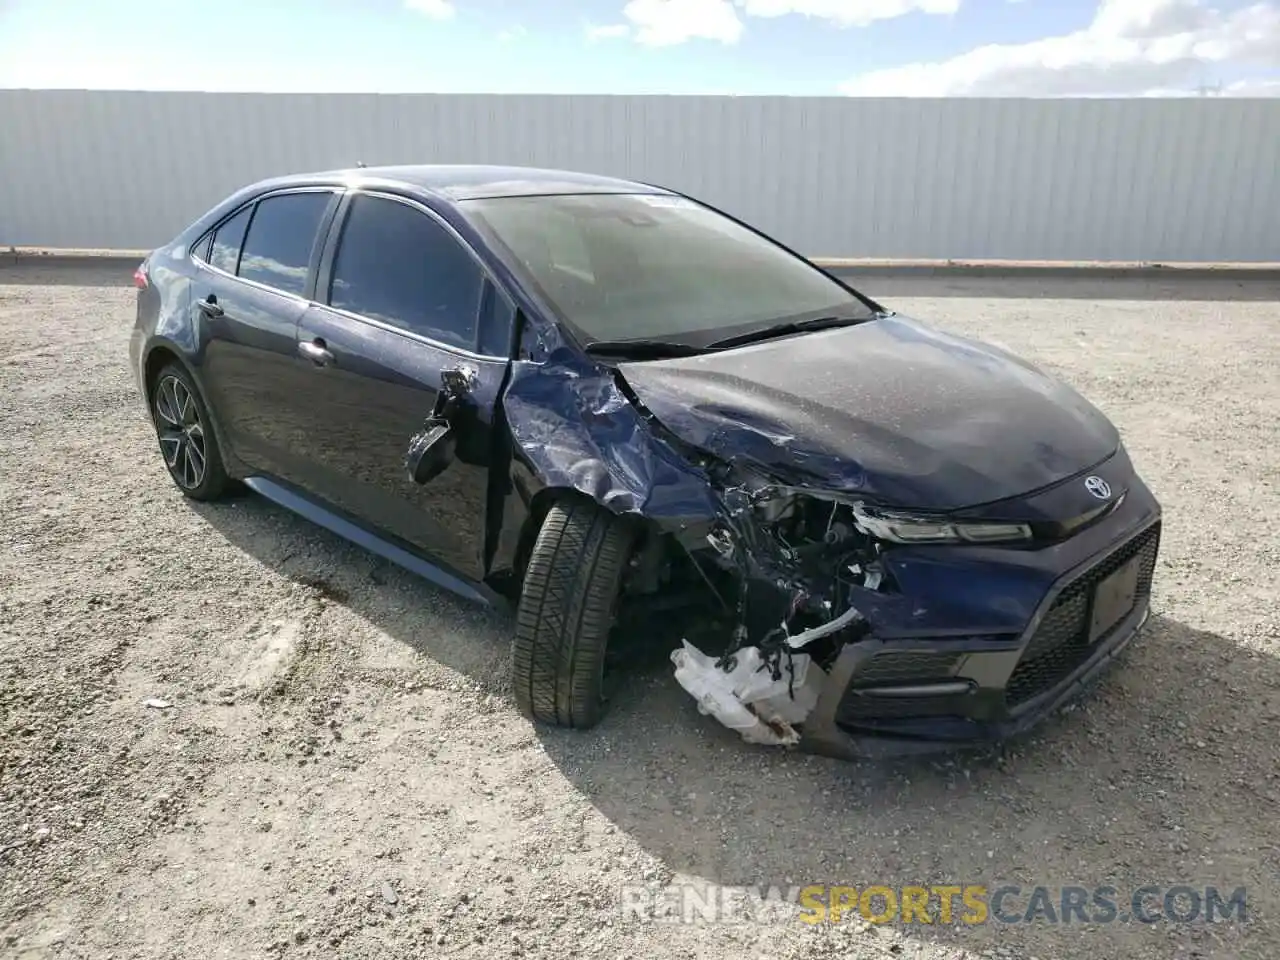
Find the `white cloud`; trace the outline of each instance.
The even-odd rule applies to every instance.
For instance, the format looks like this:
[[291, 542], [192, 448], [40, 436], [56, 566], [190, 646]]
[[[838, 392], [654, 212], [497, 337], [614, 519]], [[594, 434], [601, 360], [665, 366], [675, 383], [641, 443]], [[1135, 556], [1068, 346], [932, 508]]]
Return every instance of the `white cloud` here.
[[928, 14], [953, 14], [959, 9], [962, 0], [630, 0], [622, 11], [628, 23], [587, 29], [589, 40], [632, 35], [637, 42], [654, 46], [675, 45], [694, 39], [706, 39], [732, 45], [739, 40], [746, 28], [742, 17], [767, 18], [797, 15], [823, 20], [840, 27], [857, 27], [919, 11]]
[[1248, 97], [1280, 97], [1280, 79], [1260, 79], [1240, 81], [1223, 86], [1220, 93], [1225, 96]]
[[934, 15], [952, 15], [961, 7], [961, 0], [734, 0], [748, 16], [765, 18], [796, 14], [829, 21], [841, 27], [861, 27], [882, 20], [894, 19], [916, 11]]
[[405, 6], [409, 9], [422, 14], [432, 19], [443, 20], [451, 19], [455, 14], [455, 7], [447, 0], [405, 0]]
[[682, 43], [692, 39], [706, 39], [728, 44], [736, 44], [743, 31], [743, 25], [732, 3], [727, 0], [630, 0], [623, 9], [623, 15], [632, 27], [632, 33], [638, 42], [652, 46], [668, 46]]
[[526, 35], [527, 29], [521, 25], [517, 25], [499, 32], [497, 38], [500, 43], [508, 43], [517, 40]]
[[1099, 96], [1192, 91], [1213, 79], [1215, 68], [1280, 67], [1280, 3], [1269, 0], [1226, 14], [1197, 0], [1102, 0], [1092, 22], [1083, 30], [1022, 44], [991, 44], [943, 61], [913, 64], [871, 72], [854, 78], [840, 87], [845, 94], [868, 96]]

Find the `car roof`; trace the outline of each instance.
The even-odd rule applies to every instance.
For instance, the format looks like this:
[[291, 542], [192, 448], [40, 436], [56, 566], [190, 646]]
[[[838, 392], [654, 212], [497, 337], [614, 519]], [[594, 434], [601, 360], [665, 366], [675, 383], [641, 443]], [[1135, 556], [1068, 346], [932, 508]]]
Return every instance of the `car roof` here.
[[414, 188], [448, 201], [515, 196], [561, 195], [591, 193], [622, 193], [667, 194], [671, 192], [659, 187], [623, 179], [572, 171], [519, 166], [465, 165], [393, 165], [362, 167], [277, 178], [271, 181], [272, 186], [279, 187], [339, 179], [353, 184], [392, 185]]

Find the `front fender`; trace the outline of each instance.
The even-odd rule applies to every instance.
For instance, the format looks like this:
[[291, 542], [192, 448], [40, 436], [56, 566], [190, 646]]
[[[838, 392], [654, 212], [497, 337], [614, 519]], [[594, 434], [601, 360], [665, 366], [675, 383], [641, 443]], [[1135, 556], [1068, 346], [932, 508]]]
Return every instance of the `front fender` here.
[[610, 372], [580, 361], [567, 349], [541, 363], [518, 361], [512, 364], [510, 380], [501, 402], [517, 457], [529, 466], [529, 481], [540, 487], [555, 487], [575, 490], [616, 514], [640, 516], [672, 529], [716, 515], [716, 505], [709, 482], [703, 471], [657, 434], [640, 411], [624, 394]]

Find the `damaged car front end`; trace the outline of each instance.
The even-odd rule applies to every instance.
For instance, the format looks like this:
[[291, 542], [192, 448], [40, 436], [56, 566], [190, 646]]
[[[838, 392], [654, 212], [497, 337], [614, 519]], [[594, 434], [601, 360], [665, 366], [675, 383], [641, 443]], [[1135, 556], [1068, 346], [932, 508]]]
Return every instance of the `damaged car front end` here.
[[[887, 512], [847, 494], [776, 486], [741, 479], [721, 487], [723, 511], [708, 531], [706, 555], [736, 579], [738, 624], [729, 643], [714, 661], [687, 646], [673, 655], [677, 677], [705, 710], [759, 743], [798, 744], [804, 749], [840, 756], [876, 756], [991, 743], [1024, 731], [1073, 696], [1128, 643], [1145, 621], [1160, 531], [1154, 503], [1120, 451], [1093, 472], [1132, 478], [1105, 516], [1085, 517], [1070, 535], [1052, 523], [999, 523]], [[756, 716], [760, 725], [747, 725], [734, 700]]]
[[619, 364], [613, 372], [649, 424], [652, 441], [681, 448], [703, 477], [716, 509], [699, 525], [682, 518], [680, 535], [703, 569], [715, 569], [734, 613], [725, 645], [710, 657], [687, 643], [673, 654], [677, 678], [707, 712], [755, 742], [786, 744], [840, 756], [865, 756], [991, 743], [1027, 729], [1076, 694], [1132, 639], [1146, 620], [1160, 532], [1160, 507], [1136, 473], [1110, 422], [1075, 392], [1001, 350], [937, 332], [905, 318], [880, 312], [864, 324], [692, 357]]
[[[643, 521], [635, 566], [648, 573], [629, 582], [643, 612], [683, 591], [706, 599], [699, 645], [686, 640], [671, 654], [677, 680], [707, 713], [748, 739], [849, 758], [991, 743], [1026, 730], [1077, 693], [1134, 637], [1145, 621], [1160, 534], [1160, 506], [1134, 470], [1114, 425], [1074, 390], [999, 347], [948, 334], [894, 313], [824, 273], [822, 282], [839, 288], [837, 302], [767, 324], [606, 339], [574, 322], [577, 276], [530, 256], [527, 243], [515, 268], [559, 322], [546, 325], [521, 351], [534, 363], [517, 365], [503, 402], [527, 485], [574, 488], [613, 512]], [[761, 283], [750, 292], [767, 302], [772, 292]], [[597, 274], [609, 251], [591, 251]], [[732, 282], [751, 287], [750, 277], [739, 271]]]

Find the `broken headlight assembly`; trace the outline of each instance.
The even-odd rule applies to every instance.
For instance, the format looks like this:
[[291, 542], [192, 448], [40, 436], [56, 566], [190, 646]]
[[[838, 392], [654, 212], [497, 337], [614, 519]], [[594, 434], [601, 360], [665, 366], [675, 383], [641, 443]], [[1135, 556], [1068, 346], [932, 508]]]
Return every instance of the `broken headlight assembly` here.
[[1031, 525], [1023, 523], [969, 522], [952, 521], [946, 518], [896, 511], [859, 502], [852, 505], [852, 514], [858, 527], [869, 535], [885, 541], [902, 544], [957, 543], [1000, 543], [1030, 541], [1032, 537]]
[[[943, 515], [899, 509], [856, 499], [846, 494], [829, 494], [774, 482], [753, 471], [738, 468], [736, 475], [739, 485], [728, 490], [730, 510], [737, 515], [747, 511], [764, 524], [778, 525], [797, 516], [806, 501], [827, 504], [825, 529], [810, 532], [830, 546], [846, 541], [854, 531], [882, 542], [896, 544], [988, 544], [1030, 542], [1034, 535], [1030, 524], [1017, 522], [959, 521]], [[722, 555], [728, 556], [732, 550], [730, 538], [722, 530], [707, 538]]]

